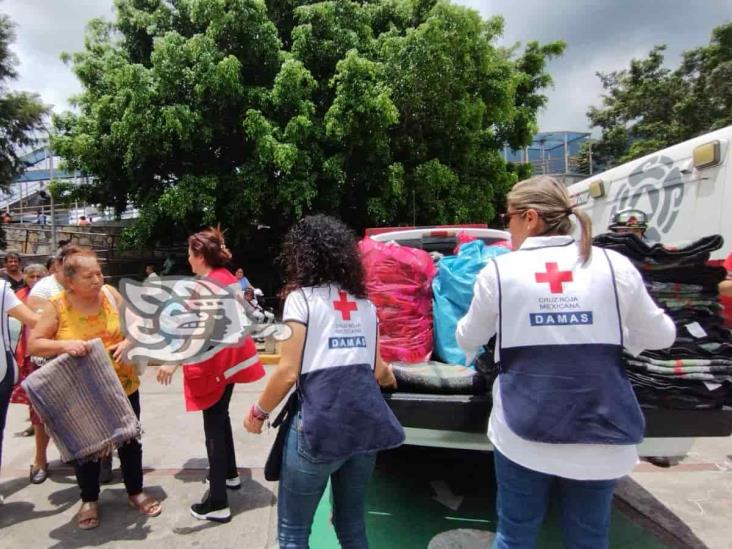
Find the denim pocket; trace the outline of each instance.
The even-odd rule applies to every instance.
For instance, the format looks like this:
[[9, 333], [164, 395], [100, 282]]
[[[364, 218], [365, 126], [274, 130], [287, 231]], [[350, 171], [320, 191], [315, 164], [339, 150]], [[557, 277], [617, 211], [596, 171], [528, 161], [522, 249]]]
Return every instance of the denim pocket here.
[[311, 463], [325, 463], [331, 461], [331, 460], [319, 458], [314, 456], [307, 442], [303, 427], [301, 415], [299, 413], [295, 420], [295, 425], [297, 433], [297, 447], [299, 455]]

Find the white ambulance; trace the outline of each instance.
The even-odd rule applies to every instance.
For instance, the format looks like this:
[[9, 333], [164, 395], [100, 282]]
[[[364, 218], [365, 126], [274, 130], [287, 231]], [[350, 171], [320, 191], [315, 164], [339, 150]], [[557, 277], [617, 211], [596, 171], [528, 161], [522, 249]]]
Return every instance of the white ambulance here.
[[713, 234], [721, 234], [725, 241], [723, 248], [714, 252], [711, 259], [724, 259], [732, 249], [732, 125], [659, 151], [590, 177], [570, 186], [568, 190], [574, 202], [590, 215], [593, 222], [593, 233], [598, 234], [606, 231], [612, 217], [618, 211], [629, 208], [641, 210], [648, 215], [648, 229], [645, 236], [651, 241], [677, 245]]

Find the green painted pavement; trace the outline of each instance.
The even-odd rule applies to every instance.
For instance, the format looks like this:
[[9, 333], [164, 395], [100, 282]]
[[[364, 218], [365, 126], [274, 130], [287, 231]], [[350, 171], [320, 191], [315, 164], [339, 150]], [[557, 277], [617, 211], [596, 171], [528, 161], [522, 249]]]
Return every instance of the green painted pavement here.
[[[409, 447], [381, 454], [369, 488], [367, 503], [367, 530], [371, 549], [425, 549], [433, 538], [443, 532], [456, 529], [468, 529], [496, 531], [495, 488], [491, 456], [485, 453]], [[617, 510], [613, 510], [610, 546], [614, 548], [661, 549], [666, 546]], [[312, 549], [338, 549], [339, 545], [330, 521], [330, 501], [328, 489], [317, 510], [310, 541]], [[550, 508], [537, 547], [548, 549], [561, 548], [561, 534], [555, 510]], [[461, 502], [455, 511], [436, 500], [435, 486], [449, 505]]]

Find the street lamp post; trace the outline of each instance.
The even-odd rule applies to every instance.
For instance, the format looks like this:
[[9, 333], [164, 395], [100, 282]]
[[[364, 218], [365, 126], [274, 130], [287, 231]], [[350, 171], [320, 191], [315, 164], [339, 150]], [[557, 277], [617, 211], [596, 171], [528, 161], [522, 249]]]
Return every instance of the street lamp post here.
[[[51, 253], [55, 255], [57, 248], [55, 204], [52, 189], [48, 188], [48, 193], [50, 198], [51, 220], [51, 240], [52, 248]], [[52, 151], [49, 140], [48, 150], [49, 166], [49, 179], [50, 177], [49, 186], [53, 182], [54, 176], [53, 151]]]

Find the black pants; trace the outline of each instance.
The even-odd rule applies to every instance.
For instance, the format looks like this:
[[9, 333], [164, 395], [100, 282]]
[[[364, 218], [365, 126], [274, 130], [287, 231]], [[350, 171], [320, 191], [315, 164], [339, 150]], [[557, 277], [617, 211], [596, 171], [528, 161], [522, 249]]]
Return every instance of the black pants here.
[[[119, 447], [118, 454], [121, 464], [122, 475], [126, 490], [129, 496], [134, 496], [142, 492], [143, 482], [142, 459], [142, 448], [140, 442], [135, 439]], [[96, 502], [99, 496], [100, 488], [100, 460], [81, 463], [75, 462], [74, 467], [78, 484], [81, 490], [81, 498], [83, 502]], [[136, 416], [140, 418], [140, 403], [139, 390], [128, 397]]]
[[229, 384], [218, 402], [203, 411], [204, 430], [206, 439], [206, 445], [209, 464], [209, 473], [210, 485], [209, 498], [212, 505], [217, 506], [225, 505], [228, 503], [225, 483], [227, 478], [233, 478], [238, 476], [229, 410], [229, 405], [233, 390], [233, 384]]
[[0, 380], [0, 465], [2, 462], [2, 457], [3, 435], [6, 422], [7, 413], [13, 388], [14, 374], [13, 363], [8, 363], [6, 373], [2, 380]]

